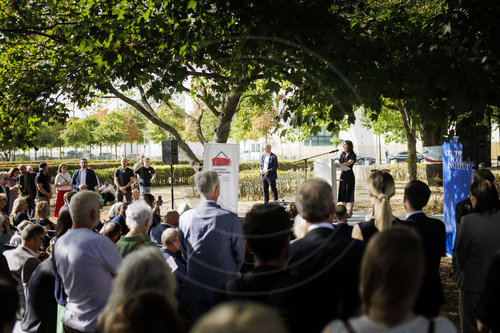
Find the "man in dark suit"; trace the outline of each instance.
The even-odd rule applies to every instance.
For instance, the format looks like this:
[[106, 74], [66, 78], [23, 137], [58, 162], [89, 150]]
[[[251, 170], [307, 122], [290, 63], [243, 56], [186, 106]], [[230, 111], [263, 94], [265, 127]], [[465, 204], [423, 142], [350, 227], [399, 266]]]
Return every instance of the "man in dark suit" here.
[[88, 163], [87, 159], [83, 158], [80, 161], [81, 169], [74, 172], [71, 182], [71, 186], [76, 192], [80, 191], [85, 190], [95, 191], [97, 184], [98, 186], [97, 178], [94, 171], [88, 168]]
[[202, 197], [202, 201], [196, 208], [188, 210], [179, 217], [179, 236], [182, 253], [187, 263], [187, 276], [191, 283], [187, 285], [186, 291], [191, 311], [191, 317], [193, 322], [210, 309], [215, 288], [228, 280], [236, 277], [243, 262], [245, 253], [241, 225], [237, 215], [233, 213], [220, 208], [217, 202], [220, 192], [220, 181], [215, 171], [205, 171], [196, 173], [195, 178], [196, 188]]
[[477, 326], [479, 332], [488, 332], [493, 331], [493, 333], [500, 332], [500, 283], [499, 285], [500, 277], [500, 251], [497, 251], [493, 256], [491, 261], [478, 304], [476, 308]]
[[19, 165], [20, 174], [18, 177], [20, 188], [21, 195], [26, 198], [28, 208], [27, 208], [30, 218], [34, 218], [35, 208], [36, 187], [35, 180], [36, 174], [32, 172], [27, 172], [27, 166], [23, 164]]
[[[296, 203], [299, 213], [309, 226], [305, 237], [294, 242], [291, 246], [287, 266], [291, 274], [296, 278], [297, 286], [293, 292], [296, 304], [291, 304], [297, 308], [290, 310], [293, 330], [297, 332], [320, 332], [329, 321], [340, 318], [346, 318], [353, 315], [359, 304], [359, 297], [358, 286], [360, 265], [364, 247], [362, 242], [348, 238], [338, 232], [341, 228], [334, 229], [332, 223], [334, 219], [335, 211], [332, 188], [328, 183], [321, 179], [316, 178], [305, 181], [299, 189], [296, 198]], [[289, 303], [294, 303], [292, 298]]]
[[274, 201], [278, 201], [278, 194], [276, 186], [277, 173], [278, 165], [278, 160], [276, 155], [271, 152], [271, 145], [267, 144], [265, 148], [265, 152], [262, 156], [260, 164], [260, 175], [262, 179], [262, 182], [264, 194], [264, 201], [265, 203], [269, 202], [269, 185], [273, 193], [273, 197]]
[[441, 257], [446, 255], [446, 232], [444, 223], [439, 220], [427, 217], [422, 211], [429, 199], [431, 192], [428, 186], [421, 181], [415, 180], [407, 184], [404, 191], [404, 196], [403, 200], [407, 215], [405, 224], [413, 228], [420, 234], [425, 254], [425, 272], [420, 292], [414, 304], [414, 312], [428, 317], [434, 317], [438, 315], [440, 307], [444, 302], [444, 296], [439, 271]]

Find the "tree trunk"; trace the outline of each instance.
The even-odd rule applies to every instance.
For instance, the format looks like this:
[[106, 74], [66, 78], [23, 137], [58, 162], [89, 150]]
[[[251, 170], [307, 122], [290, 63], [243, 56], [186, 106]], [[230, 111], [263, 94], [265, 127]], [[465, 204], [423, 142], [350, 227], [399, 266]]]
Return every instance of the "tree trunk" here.
[[191, 149], [185, 142], [182, 138], [177, 130], [160, 119], [151, 107], [141, 105], [140, 103], [126, 96], [119, 91], [110, 84], [107, 86], [112, 93], [123, 101], [132, 106], [136, 109], [142, 114], [149, 120], [159, 127], [162, 132], [172, 135], [178, 144], [178, 148], [183, 151], [188, 161], [195, 171], [200, 171], [202, 168], [202, 164]]
[[[445, 120], [444, 123], [438, 122], [425, 121], [419, 126], [423, 144], [424, 147], [426, 147], [442, 145], [443, 141], [444, 141], [443, 136], [445, 134], [447, 127], [447, 123]], [[427, 181], [429, 186], [443, 186], [443, 181], [442, 164], [426, 164], [426, 169]]]
[[117, 150], [117, 144], [115, 141], [115, 159], [118, 159]]
[[213, 141], [217, 143], [226, 143], [228, 139], [230, 132], [230, 127], [234, 114], [238, 111], [238, 106], [242, 93], [238, 90], [234, 89], [229, 92], [223, 95], [221, 107], [221, 111], [218, 117], [218, 122]]
[[417, 180], [417, 169], [416, 146], [416, 124], [414, 120], [411, 115], [406, 108], [402, 100], [397, 100], [397, 107], [399, 111], [402, 115], [403, 123], [407, 140], [408, 156], [408, 165], [409, 181]]

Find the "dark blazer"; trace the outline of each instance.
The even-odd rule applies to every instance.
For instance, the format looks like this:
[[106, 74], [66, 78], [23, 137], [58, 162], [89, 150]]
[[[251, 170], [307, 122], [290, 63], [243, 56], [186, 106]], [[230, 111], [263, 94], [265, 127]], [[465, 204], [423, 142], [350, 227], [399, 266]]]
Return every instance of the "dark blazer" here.
[[[97, 178], [94, 171], [91, 169], [87, 168], [86, 177], [86, 181], [87, 189], [93, 191], [95, 191], [95, 189], [97, 185]], [[79, 191], [78, 187], [80, 184], [80, 175], [81, 169], [79, 169], [74, 172], [72, 178], [70, 186], [76, 191]]]
[[[28, 185], [31, 189], [32, 194], [32, 198], [35, 198], [37, 191], [35, 181], [36, 173], [27, 172], [28, 180]], [[18, 177], [20, 187], [20, 191], [23, 196], [27, 196], [28, 194], [28, 189], [24, 187], [24, 179], [25, 175], [21, 173]]]
[[460, 291], [467, 292], [481, 293], [487, 270], [492, 256], [496, 251], [500, 250], [500, 243], [499, 239], [500, 231], [500, 210], [495, 213], [491, 214], [486, 214], [472, 213], [463, 217], [460, 224], [456, 238], [454, 251], [456, 256], [459, 270], [457, 285]]
[[[277, 156], [273, 153], [271, 151], [268, 167], [268, 171], [267, 169], [268, 174], [266, 177], [270, 180], [276, 180], [277, 178], [278, 160]], [[264, 166], [264, 163], [266, 154], [264, 154], [263, 156], [262, 154], [259, 170], [263, 170]], [[265, 176], [261, 174], [261, 177]]]
[[493, 329], [493, 332], [500, 332], [500, 283], [499, 285], [500, 277], [500, 251], [497, 251], [493, 256], [488, 270], [479, 302], [476, 308], [476, 317], [484, 324]]
[[425, 257], [425, 272], [423, 281], [419, 295], [417, 297], [414, 307], [415, 313], [430, 317], [434, 317], [439, 315], [439, 308], [444, 302], [444, 296], [439, 271], [441, 257], [446, 255], [446, 231], [444, 223], [439, 220], [427, 217], [424, 213], [418, 213], [408, 217], [408, 219], [403, 223], [415, 229], [421, 236]]
[[351, 317], [359, 307], [359, 275], [361, 260], [364, 249], [363, 242], [344, 237], [339, 228], [334, 230], [326, 228], [317, 228], [308, 232], [304, 238], [293, 243], [290, 248], [287, 266], [290, 272], [296, 279], [296, 287], [293, 291], [294, 299], [289, 300], [293, 332], [320, 332], [328, 322], [334, 319]]

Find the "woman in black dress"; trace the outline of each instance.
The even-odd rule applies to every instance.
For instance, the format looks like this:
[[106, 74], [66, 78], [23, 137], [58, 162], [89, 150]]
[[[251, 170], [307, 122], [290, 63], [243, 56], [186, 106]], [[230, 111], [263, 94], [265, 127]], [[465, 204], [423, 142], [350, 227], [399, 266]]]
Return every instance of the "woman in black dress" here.
[[346, 171], [342, 171], [340, 178], [338, 201], [341, 204], [347, 207], [346, 203], [350, 203], [347, 217], [350, 218], [352, 215], [354, 201], [355, 185], [355, 178], [353, 170], [354, 163], [356, 162], [356, 155], [353, 150], [353, 143], [349, 140], [345, 140], [343, 144], [343, 151], [340, 156], [339, 163], [340, 163], [350, 168]]

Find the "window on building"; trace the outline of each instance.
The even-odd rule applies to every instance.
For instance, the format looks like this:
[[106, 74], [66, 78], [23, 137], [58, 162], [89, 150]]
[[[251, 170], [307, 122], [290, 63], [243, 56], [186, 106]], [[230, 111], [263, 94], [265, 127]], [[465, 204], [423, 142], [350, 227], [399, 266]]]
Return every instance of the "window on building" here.
[[332, 145], [331, 139], [334, 138], [338, 137], [338, 134], [336, 133], [333, 134], [327, 131], [322, 131], [317, 134], [318, 135], [310, 136], [308, 139], [304, 140], [304, 145], [307, 146], [328, 146]]
[[259, 143], [252, 143], [251, 146], [251, 152], [261, 152], [261, 144]]

